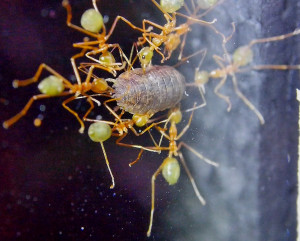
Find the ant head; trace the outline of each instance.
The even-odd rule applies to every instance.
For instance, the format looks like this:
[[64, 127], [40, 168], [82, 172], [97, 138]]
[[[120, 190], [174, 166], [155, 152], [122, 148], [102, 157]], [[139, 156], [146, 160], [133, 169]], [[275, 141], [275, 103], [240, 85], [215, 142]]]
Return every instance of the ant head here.
[[144, 70], [151, 62], [153, 55], [153, 50], [149, 47], [145, 47], [141, 49], [141, 50], [138, 54], [141, 65]]
[[180, 174], [180, 167], [178, 162], [176, 158], [172, 157], [166, 157], [168, 158], [164, 159], [163, 165], [162, 174], [165, 179], [169, 184], [169, 185], [173, 185], [176, 184], [179, 178]]
[[92, 87], [91, 90], [96, 93], [101, 93], [105, 92], [108, 88], [108, 84], [107, 83], [104, 79], [100, 78], [95, 78], [92, 83]]

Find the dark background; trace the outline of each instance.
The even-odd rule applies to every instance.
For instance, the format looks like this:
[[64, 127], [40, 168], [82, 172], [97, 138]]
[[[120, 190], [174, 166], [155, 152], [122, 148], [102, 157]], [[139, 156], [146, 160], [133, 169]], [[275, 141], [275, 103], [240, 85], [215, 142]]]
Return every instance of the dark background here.
[[[299, 71], [253, 71], [238, 75], [241, 90], [262, 113], [267, 123], [261, 127], [256, 117], [235, 94], [229, 78], [221, 92], [230, 96], [233, 104], [232, 111], [227, 114], [226, 103], [212, 92], [217, 80], [210, 81], [206, 88], [207, 106], [195, 113], [191, 127], [182, 139], [207, 157], [219, 163], [221, 167], [215, 168], [206, 164], [187, 151], [183, 150], [187, 162], [208, 205], [201, 207], [183, 170], [178, 184], [169, 187], [159, 175], [156, 184], [156, 206], [152, 236], [146, 239], [150, 211], [150, 178], [167, 154], [144, 154], [140, 162], [129, 169], [128, 163], [136, 158], [137, 151], [116, 146], [113, 140], [104, 142], [116, 183], [115, 189], [109, 190], [110, 177], [99, 145], [89, 140], [87, 134], [80, 135], [78, 122], [61, 106], [62, 98], [44, 100], [34, 104], [26, 116], [8, 130], [0, 129], [1, 146], [0, 177], [0, 240], [208, 240], [244, 240], [296, 240], [296, 208], [297, 130], [298, 106], [295, 89], [299, 86]], [[0, 118], [2, 122], [19, 112], [30, 97], [38, 92], [35, 85], [13, 90], [11, 84], [13, 79], [24, 79], [33, 76], [39, 64], [45, 62], [67, 78], [73, 77], [69, 58], [78, 51], [71, 47], [72, 43], [81, 41], [84, 36], [65, 26], [66, 13], [60, 1], [2, 1], [0, 11]], [[265, 1], [227, 0], [208, 15], [207, 20], [218, 19], [216, 26], [228, 36], [231, 32], [231, 22], [235, 21], [237, 29], [228, 46], [229, 52], [255, 38], [269, 37], [290, 32], [299, 26], [299, 1]], [[142, 19], [150, 19], [158, 23], [165, 23], [163, 16], [150, 1], [114, 1], [102, 0], [98, 5], [103, 15], [109, 16], [108, 29], [116, 15], [122, 15], [140, 27]], [[299, 36], [284, 41], [255, 46], [255, 64], [299, 64]], [[202, 68], [210, 71], [218, 66], [211, 59], [213, 54], [222, 55], [220, 39], [208, 28], [195, 26], [188, 38], [186, 55], [204, 47], [209, 51]], [[123, 24], [119, 25], [110, 41], [120, 43], [128, 54], [131, 46], [139, 35]], [[71, 1], [74, 14], [73, 22], [78, 25], [82, 12], [91, 7], [91, 1]], [[181, 65], [180, 70], [189, 82], [193, 81], [194, 69], [200, 59], [192, 59], [189, 64]], [[188, 89], [189, 96], [182, 101], [182, 109], [191, 107], [194, 101], [200, 102], [198, 92]], [[88, 107], [84, 100], [79, 100], [70, 105], [80, 113]], [[45, 116], [42, 126], [36, 129], [31, 122], [41, 113]], [[130, 137], [127, 142], [144, 144], [145, 138]], [[92, 115], [101, 114], [104, 119], [112, 118], [100, 107]], [[46, 112], [39, 111], [40, 104], [46, 105]], [[185, 114], [181, 129], [190, 116]], [[159, 58], [153, 61], [159, 65]]]

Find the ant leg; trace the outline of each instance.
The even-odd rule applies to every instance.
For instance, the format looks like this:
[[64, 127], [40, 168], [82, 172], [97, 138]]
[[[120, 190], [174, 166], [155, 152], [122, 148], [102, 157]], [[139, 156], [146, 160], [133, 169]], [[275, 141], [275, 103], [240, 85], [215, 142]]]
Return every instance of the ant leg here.
[[105, 101], [104, 101], [103, 105], [105, 106], [112, 115], [114, 115], [114, 116], [116, 119], [117, 120], [121, 123], [122, 121], [118, 115], [117, 116], [116, 112], [111, 109], [107, 104], [109, 102], [115, 101], [118, 99], [110, 99]]
[[67, 26], [76, 30], [92, 37], [97, 38], [98, 38], [99, 34], [95, 34], [80, 27], [71, 23], [72, 15], [72, 11], [71, 6], [68, 0], [64, 0], [62, 1], [62, 5], [67, 11], [67, 18], [66, 22]]
[[198, 24], [211, 27], [211, 25], [215, 23], [218, 20], [216, 19], [212, 19], [214, 20], [210, 22], [198, 19], [199, 18], [194, 18], [193, 16], [191, 17], [181, 13], [177, 12], [176, 11], [176, 15], [180, 16], [189, 20], [188, 21], [193, 24], [198, 23]]
[[232, 27], [232, 31], [231, 34], [224, 39], [225, 43], [227, 43], [233, 36], [233, 35], [235, 32], [236, 31], [235, 24], [234, 22], [231, 23]]
[[114, 21], [111, 27], [109, 32], [105, 37], [105, 41], [107, 41], [110, 37], [115, 29], [116, 26], [119, 20], [122, 20], [123, 21], [131, 27], [132, 29], [137, 30], [141, 32], [143, 32], [147, 31], [146, 29], [142, 29], [138, 27], [137, 27], [134, 25], [129, 21], [125, 18], [121, 16], [117, 16]]
[[187, 166], [183, 156], [181, 152], [178, 152], [179, 158], [186, 172], [191, 183], [195, 193], [201, 204], [204, 205], [206, 204], [206, 202], [202, 195], [200, 193], [198, 188], [190, 171]]
[[203, 49], [199, 50], [192, 54], [186, 57], [182, 57], [178, 63], [173, 66], [174, 68], [180, 66], [182, 64], [183, 64], [191, 58], [200, 54], [202, 54], [201, 61], [200, 59], [198, 67], [194, 70], [196, 71], [194, 72], [199, 71], [199, 70], [205, 58], [207, 53], [207, 49]]
[[53, 69], [47, 65], [43, 63], [38, 67], [38, 69], [34, 76], [31, 78], [24, 80], [14, 80], [13, 83], [13, 87], [16, 88], [20, 87], [21, 86], [26, 86], [33, 83], [37, 82], [43, 70], [44, 69], [45, 69], [50, 73], [63, 80], [64, 84], [66, 84], [67, 87], [70, 88], [72, 87], [72, 84], [66, 79]]
[[[85, 37], [84, 40], [84, 42], [73, 43], [73, 47], [76, 48], [80, 48], [90, 50], [97, 50], [99, 45], [99, 41], [97, 40], [93, 41], [89, 41], [87, 37]], [[92, 45], [96, 45], [97, 46], [92, 46]]]
[[231, 102], [229, 97], [224, 95], [220, 93], [219, 94], [219, 89], [225, 84], [227, 77], [228, 76], [224, 76], [215, 88], [214, 91], [215, 94], [219, 96], [218, 97], [222, 99], [228, 104], [227, 111], [229, 112], [231, 109]]
[[71, 64], [73, 68], [73, 69], [77, 82], [77, 83], [80, 87], [82, 83], [81, 84], [81, 79], [79, 74], [78, 69], [76, 65], [75, 60], [76, 59], [80, 57], [84, 56], [85, 52], [86, 54], [87, 49], [81, 49], [83, 50], [79, 53], [71, 57], [70, 62], [71, 60]]
[[100, 142], [102, 149], [105, 159], [107, 167], [111, 176], [112, 182], [111, 187], [110, 185], [110, 189], [113, 189], [115, 187], [115, 183], [113, 174], [110, 168], [109, 162], [107, 156], [103, 143], [103, 141], [100, 141]]
[[141, 149], [138, 155], [138, 156], [135, 161], [134, 161], [130, 163], [129, 162], [129, 167], [133, 167], [131, 166], [135, 164], [138, 162], [138, 159], [139, 161], [144, 150], [142, 149]]
[[189, 119], [188, 123], [182, 130], [178, 136], [177, 134], [177, 138], [176, 136], [175, 140], [179, 140], [186, 132], [190, 126], [193, 116], [194, 112], [194, 109], [196, 105], [196, 103], [194, 103], [194, 107], [192, 108], [192, 112]]
[[162, 57], [161, 63], [163, 63], [165, 61], [165, 57], [163, 53], [160, 51], [158, 46], [157, 46], [146, 37], [148, 36], [152, 38], [153, 37], [160, 39], [163, 39], [159, 41], [161, 41], [162, 44], [164, 41], [165, 37], [154, 33], [143, 33], [143, 36], [152, 48], [156, 50], [155, 51], [161, 55]]
[[75, 98], [76, 100], [76, 96], [73, 96], [69, 98], [62, 103], [62, 106], [72, 114], [74, 115], [80, 124], [81, 128], [80, 126], [79, 133], [81, 133], [81, 135], [84, 131], [85, 127], [83, 121], [79, 118], [78, 113], [73, 110], [66, 105], [68, 103], [74, 100]]
[[[159, 151], [158, 149], [157, 151], [158, 147], [146, 147], [139, 145], [128, 144], [126, 143], [121, 142], [127, 135], [129, 133], [123, 133], [123, 135], [119, 137], [116, 141], [116, 144], [120, 146], [132, 148], [135, 148], [144, 150], [153, 152], [157, 152]], [[159, 147], [159, 149], [162, 148], [164, 147]]]
[[187, 33], [185, 33], [183, 37], [183, 38], [180, 48], [180, 52], [178, 58], [178, 60], [181, 60], [182, 58], [182, 56], [185, 44], [186, 43]]
[[255, 113], [259, 120], [262, 126], [265, 122], [264, 119], [262, 115], [248, 99], [242, 93], [239, 89], [238, 86], [237, 80], [235, 75], [233, 73], [232, 77], [232, 81], [234, 86], [234, 89], [236, 93], [243, 102]]
[[261, 43], [271, 42], [285, 40], [283, 39], [289, 38], [293, 36], [295, 36], [299, 34], [300, 34], [300, 28], [299, 28], [294, 31], [290, 33], [276, 36], [271, 37], [267, 38], [257, 39], [251, 41], [248, 45], [250, 47], [252, 47], [254, 44]]
[[90, 107], [83, 117], [84, 122], [87, 118], [87, 117], [94, 108], [94, 105], [92, 100], [90, 96], [84, 94], [82, 95], [87, 97], [87, 101], [89, 102], [90, 106]]
[[220, 166], [219, 165], [219, 164], [205, 157], [194, 149], [185, 143], [184, 142], [180, 142], [178, 145], [178, 150], [180, 150], [182, 146], [183, 146], [194, 154], [199, 158], [203, 160], [205, 162], [216, 167]]
[[165, 164], [165, 162], [163, 162], [152, 176], [151, 181], [151, 189], [152, 187], [151, 196], [151, 208], [150, 217], [150, 221], [147, 233], [147, 237], [150, 237], [152, 228], [153, 220], [154, 211], [155, 197], [155, 182], [156, 178], [160, 172], [161, 172], [163, 167]]
[[275, 70], [300, 70], [300, 65], [257, 65], [250, 68], [253, 68], [251, 69], [258, 70], [264, 70], [268, 69]]
[[202, 86], [197, 87], [199, 88], [199, 90], [200, 94], [203, 101], [203, 103], [199, 105], [192, 108], [186, 109], [185, 112], [187, 112], [194, 111], [194, 110], [202, 108], [206, 106], [207, 105], [206, 98], [205, 99], [203, 88], [204, 90], [204, 85]]
[[[55, 96], [51, 96], [44, 94], [38, 94], [40, 95], [36, 95], [32, 96], [23, 109], [17, 114], [8, 120], [4, 121], [3, 124], [3, 128], [7, 129], [12, 125], [18, 121], [21, 117], [25, 116], [27, 112], [33, 103], [35, 101], [41, 99], [49, 98]], [[58, 95], [56, 96], [63, 96], [71, 94], [68, 92], [64, 92]]]
[[99, 69], [104, 70], [110, 73], [111, 73], [115, 78], [117, 74], [115, 69], [111, 67], [107, 67], [102, 65], [103, 64], [95, 63], [80, 63], [80, 65], [79, 69], [82, 70], [82, 68], [86, 69], [85, 67], [91, 66], [90, 67], [94, 66], [92, 67]]
[[[218, 97], [223, 99], [228, 105], [227, 111], [229, 112], [231, 109], [231, 102], [229, 97], [224, 95], [220, 93], [219, 94], [219, 89], [224, 85], [227, 79], [227, 73], [225, 72], [226, 70], [222, 62], [225, 60], [216, 55], [213, 56], [213, 57], [217, 64], [220, 66], [221, 70], [223, 70], [224, 73], [223, 76], [221, 75], [214, 76], [215, 78], [220, 77], [218, 78], [222, 77], [222, 78], [216, 87], [215, 86], [214, 93], [219, 96]], [[225, 48], [225, 45], [224, 46]], [[227, 50], [226, 51], [227, 53]]]

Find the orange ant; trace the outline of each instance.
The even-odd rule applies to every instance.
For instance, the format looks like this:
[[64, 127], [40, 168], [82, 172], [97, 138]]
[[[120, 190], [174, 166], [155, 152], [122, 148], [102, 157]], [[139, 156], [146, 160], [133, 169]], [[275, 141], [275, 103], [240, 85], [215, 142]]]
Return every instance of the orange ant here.
[[[100, 142], [102, 149], [111, 178], [112, 182], [110, 188], [113, 189], [115, 185], [114, 177], [110, 167], [106, 152], [104, 147], [103, 142], [113, 136], [119, 137], [118, 138], [115, 143], [120, 146], [133, 148], [137, 148], [153, 152], [161, 152], [158, 150], [154, 150], [150, 148], [144, 147], [140, 145], [134, 145], [120, 142], [128, 135], [129, 128], [133, 132], [135, 136], [140, 136], [148, 131], [153, 142], [156, 147], [158, 146], [155, 141], [149, 130], [155, 126], [166, 121], [166, 120], [159, 122], [154, 122], [156, 119], [149, 120], [152, 115], [144, 115], [134, 114], [132, 119], [121, 119], [125, 112], [123, 109], [119, 115], [115, 111], [110, 108], [107, 103], [117, 99], [111, 99], [104, 102], [103, 104], [115, 118], [115, 122], [110, 121], [102, 120], [85, 119], [86, 121], [93, 122], [90, 126], [88, 132], [90, 139], [96, 142]], [[152, 123], [142, 131], [138, 133], [134, 127], [134, 125], [142, 127], [149, 123]], [[128, 165], [131, 166], [131, 164]]]
[[218, 32], [222, 37], [223, 40], [222, 45], [223, 50], [225, 54], [223, 58], [213, 54], [213, 58], [220, 68], [218, 68], [209, 72], [205, 71], [200, 71], [199, 69], [202, 63], [206, 53], [205, 51], [201, 60], [198, 66], [195, 71], [195, 83], [187, 85], [195, 85], [199, 87], [200, 92], [202, 88], [202, 93], [204, 93], [204, 86], [210, 78], [221, 78], [219, 84], [215, 87], [214, 91], [216, 95], [224, 100], [228, 105], [227, 111], [231, 111], [231, 102], [229, 97], [224, 95], [219, 92], [220, 89], [225, 83], [229, 74], [231, 77], [235, 92], [250, 109], [255, 113], [259, 120], [261, 124], [265, 123], [264, 119], [262, 115], [256, 108], [244, 95], [239, 89], [237, 79], [235, 74], [247, 71], [251, 69], [256, 70], [270, 69], [277, 70], [285, 70], [296, 69], [300, 70], [300, 65], [256, 65], [249, 67], [244, 67], [250, 64], [253, 60], [253, 55], [252, 46], [259, 43], [263, 43], [279, 41], [300, 34], [300, 29], [296, 29], [296, 30], [290, 33], [266, 38], [258, 39], [254, 39], [248, 43], [250, 44], [237, 48], [231, 57], [228, 52], [226, 47], [226, 43], [231, 39], [235, 30], [235, 26], [232, 22], [233, 30], [230, 36], [225, 37], [222, 33]]
[[[152, 190], [151, 195], [151, 208], [150, 221], [147, 233], [148, 238], [151, 234], [155, 203], [155, 181], [160, 172], [161, 173], [170, 186], [176, 184], [180, 175], [180, 167], [178, 162], [176, 158], [174, 158], [178, 156], [190, 180], [195, 193], [201, 204], [205, 206], [206, 202], [200, 193], [194, 180], [187, 166], [183, 156], [180, 150], [183, 146], [184, 147], [209, 164], [218, 167], [218, 163], [213, 162], [199, 153], [194, 149], [181, 140], [177, 146], [177, 141], [184, 135], [190, 126], [193, 116], [193, 114], [196, 106], [196, 102], [193, 108], [191, 108], [192, 113], [191, 114], [188, 123], [182, 130], [178, 135], [178, 133], [176, 125], [181, 122], [182, 118], [182, 114], [178, 107], [174, 108], [170, 110], [168, 119], [165, 122], [164, 128], [162, 128], [157, 125], [154, 127], [161, 133], [162, 137], [165, 137], [169, 142], [169, 146], [167, 147], [160, 146], [161, 140], [157, 146], [153, 147], [145, 147], [141, 149], [139, 155], [135, 161], [130, 163], [130, 166], [136, 163], [140, 159], [143, 152], [145, 150], [167, 151], [169, 152], [168, 156], [159, 167], [152, 176], [151, 183]], [[169, 134], [166, 133], [166, 128], [169, 122], [170, 123]]]
[[66, 105], [81, 95], [82, 96], [86, 97], [90, 105], [90, 107], [84, 115], [83, 119], [85, 119], [94, 107], [93, 101], [100, 103], [85, 92], [92, 91], [101, 95], [111, 97], [110, 88], [105, 80], [100, 78], [95, 78], [91, 83], [92, 72], [95, 66], [90, 66], [85, 82], [82, 83], [79, 73], [74, 60], [76, 58], [83, 55], [87, 51], [82, 49], [82, 52], [72, 57], [71, 60], [74, 72], [77, 80], [77, 84], [73, 84], [53, 69], [46, 64], [42, 63], [33, 77], [25, 80], [13, 80], [13, 87], [17, 88], [21, 86], [26, 86], [33, 83], [37, 82], [43, 70], [46, 69], [51, 75], [45, 78], [39, 83], [38, 88], [41, 94], [36, 95], [32, 96], [23, 109], [17, 114], [8, 120], [3, 122], [3, 127], [6, 129], [15, 123], [22, 117], [25, 115], [33, 103], [34, 101], [47, 98], [61, 96], [74, 95], [62, 102], [62, 106], [72, 114], [74, 115], [80, 124], [79, 132], [82, 133], [84, 132], [84, 124], [76, 112]]
[[[77, 26], [71, 23], [72, 15], [71, 5], [68, 0], [63, 0], [62, 5], [66, 8], [67, 12], [67, 20], [66, 22], [69, 27], [81, 32], [93, 38], [98, 39], [93, 41], [86, 41], [79, 43], [72, 44], [75, 47], [84, 49], [89, 52], [86, 53], [86, 57], [92, 60], [97, 63], [93, 63], [94, 67], [97, 68], [103, 69], [107, 71], [116, 76], [116, 71], [124, 69], [126, 62], [127, 61], [123, 61], [123, 57], [128, 61], [121, 48], [118, 43], [112, 44], [108, 44], [107, 42], [114, 30], [119, 20], [121, 20], [128, 24], [132, 29], [144, 32], [148, 31], [135, 26], [125, 18], [121, 16], [116, 17], [108, 34], [106, 34], [106, 30], [105, 26], [103, 22], [103, 18], [96, 5], [96, 0], [92, 0], [94, 8], [86, 10], [83, 14], [81, 19], [81, 23], [82, 27]], [[115, 49], [118, 49], [122, 63], [117, 63], [114, 57], [111, 52]], [[98, 60], [91, 55], [101, 54]], [[112, 51], [107, 51], [112, 48]], [[102, 29], [101, 33], [98, 32]]]
[[[193, 10], [193, 14], [184, 3], [185, 8], [190, 16], [189, 16], [175, 12], [183, 5], [183, 1], [179, 0], [171, 3], [168, 1], [162, 1], [159, 5], [155, 0], [151, 0], [158, 9], [163, 13], [165, 18], [166, 18], [167, 22], [164, 26], [162, 26], [151, 21], [144, 19], [143, 22], [143, 26], [144, 32], [142, 37], [140, 37], [137, 43], [138, 45], [142, 45], [148, 42], [151, 47], [144, 47], [139, 53], [139, 58], [143, 69], [145, 69], [151, 62], [154, 50], [162, 56], [161, 64], [166, 60], [168, 60], [171, 56], [173, 51], [181, 44], [180, 48], [179, 61], [182, 57], [182, 53], [186, 42], [187, 33], [191, 31], [190, 25], [197, 23], [212, 28], [216, 32], [218, 32], [212, 24], [216, 22], [216, 18], [211, 22], [207, 22], [199, 19], [210, 11], [214, 7], [219, 3], [216, 4], [202, 14], [198, 15], [197, 14], [201, 7], [196, 8], [193, 0], [192, 1]], [[161, 33], [159, 34], [152, 32], [146, 32], [146, 23], [161, 30]], [[176, 14], [187, 19], [187, 22], [180, 25], [176, 27]], [[165, 44], [164, 53], [161, 52], [159, 48], [164, 42], [164, 46]], [[179, 37], [184, 36], [182, 41]], [[172, 12], [172, 16], [168, 14]], [[165, 57], [165, 53], [167, 53], [167, 57]]]

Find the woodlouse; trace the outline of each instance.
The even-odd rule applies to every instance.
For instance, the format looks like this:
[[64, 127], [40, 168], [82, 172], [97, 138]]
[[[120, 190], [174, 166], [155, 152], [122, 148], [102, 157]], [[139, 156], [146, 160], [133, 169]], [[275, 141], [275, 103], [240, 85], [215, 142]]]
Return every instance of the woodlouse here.
[[150, 66], [144, 71], [140, 68], [134, 69], [134, 70], [122, 73], [114, 82], [113, 88], [115, 89], [114, 97], [117, 101], [117, 105], [126, 111], [133, 114], [139, 114], [143, 115], [146, 114], [150, 115], [163, 110], [174, 107], [178, 103], [181, 101], [185, 90], [185, 77], [173, 67], [169, 66]]

